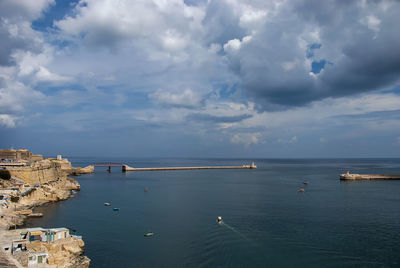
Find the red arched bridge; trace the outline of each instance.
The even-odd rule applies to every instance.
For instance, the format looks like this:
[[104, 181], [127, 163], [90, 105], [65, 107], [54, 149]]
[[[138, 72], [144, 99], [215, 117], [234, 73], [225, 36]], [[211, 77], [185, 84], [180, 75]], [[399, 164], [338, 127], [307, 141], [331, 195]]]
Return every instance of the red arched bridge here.
[[97, 167], [108, 167], [108, 171], [111, 172], [111, 167], [122, 167], [120, 168], [124, 169], [125, 164], [113, 162], [103, 162], [101, 163], [96, 163], [92, 166]]

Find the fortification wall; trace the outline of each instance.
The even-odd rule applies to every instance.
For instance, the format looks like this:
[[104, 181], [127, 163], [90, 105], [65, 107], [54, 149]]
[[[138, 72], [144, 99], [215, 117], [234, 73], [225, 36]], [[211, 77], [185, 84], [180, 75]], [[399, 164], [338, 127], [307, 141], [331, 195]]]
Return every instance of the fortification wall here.
[[46, 183], [65, 177], [65, 173], [61, 170], [60, 165], [53, 161], [48, 160], [44, 160], [31, 165], [33, 166], [21, 167], [10, 167], [6, 169], [10, 171], [12, 177], [13, 176], [21, 179], [32, 186], [36, 184], [41, 184]]

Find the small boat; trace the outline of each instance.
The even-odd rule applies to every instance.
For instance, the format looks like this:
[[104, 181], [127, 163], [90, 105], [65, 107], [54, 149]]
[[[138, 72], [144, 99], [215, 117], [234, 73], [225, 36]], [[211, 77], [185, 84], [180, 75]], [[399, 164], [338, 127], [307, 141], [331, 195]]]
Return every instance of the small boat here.
[[308, 181], [304, 181], [303, 184], [306, 185], [308, 184]]
[[144, 236], [147, 237], [153, 236], [155, 234], [152, 232], [147, 232], [149, 233], [145, 233]]
[[111, 204], [109, 203], [104, 203], [104, 206], [111, 206]]
[[297, 191], [299, 192], [304, 192], [306, 191], [302, 188]]
[[220, 216], [217, 217], [217, 221], [218, 223], [222, 222], [222, 217]]
[[42, 217], [43, 215], [43, 213], [32, 213], [27, 216], [29, 217]]
[[119, 208], [113, 208], [114, 211], [119, 211], [121, 209]]

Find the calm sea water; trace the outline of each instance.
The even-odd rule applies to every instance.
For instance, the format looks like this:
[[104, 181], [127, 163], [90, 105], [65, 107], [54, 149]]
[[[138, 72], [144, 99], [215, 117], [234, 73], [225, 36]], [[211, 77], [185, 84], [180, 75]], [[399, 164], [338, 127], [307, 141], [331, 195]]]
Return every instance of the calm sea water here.
[[[86, 245], [86, 255], [92, 259], [92, 267], [295, 267], [400, 267], [400, 181], [369, 181], [339, 182], [339, 174], [349, 169], [354, 173], [369, 173], [400, 174], [400, 159], [378, 159], [350, 160], [256, 160], [257, 170], [217, 170], [138, 172], [124, 173], [118, 168], [113, 168], [110, 174], [103, 168], [97, 168], [94, 174], [75, 177], [81, 183], [81, 191], [69, 200], [51, 204], [35, 210], [46, 212], [43, 218], [29, 220], [28, 226], [55, 227], [67, 227], [82, 235]], [[136, 167], [189, 166], [196, 165], [239, 165], [251, 163], [248, 159], [233, 160], [217, 159], [105, 159], [123, 163]], [[76, 167], [105, 160], [90, 158], [69, 158]], [[223, 217], [223, 224], [216, 223], [217, 215]], [[154, 232], [154, 237], [144, 237], [145, 232]], [[110, 202], [112, 207], [105, 207], [103, 202]], [[113, 207], [121, 208], [119, 212], [112, 211]], [[297, 192], [304, 187], [305, 193]], [[309, 181], [307, 186], [302, 181]]]

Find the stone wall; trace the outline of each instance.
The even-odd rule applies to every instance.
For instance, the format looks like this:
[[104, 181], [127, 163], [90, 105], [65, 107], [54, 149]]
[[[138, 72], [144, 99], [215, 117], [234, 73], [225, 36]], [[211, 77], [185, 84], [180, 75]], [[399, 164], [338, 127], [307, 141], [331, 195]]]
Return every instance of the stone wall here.
[[44, 160], [34, 164], [30, 166], [22, 167], [10, 167], [6, 169], [10, 171], [11, 176], [21, 179], [32, 186], [36, 184], [41, 184], [46, 183], [65, 177], [65, 173], [62, 171], [60, 166], [56, 162], [49, 160]]

